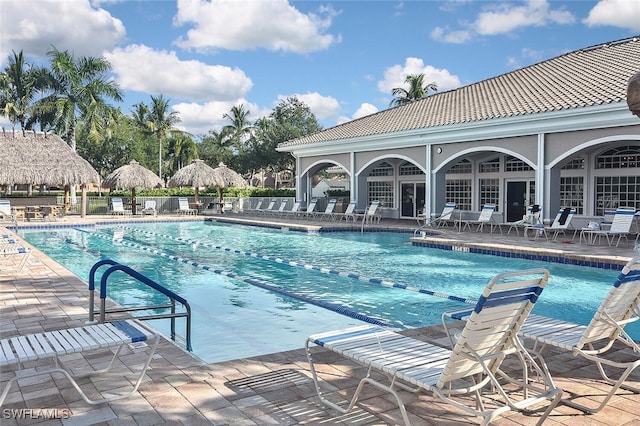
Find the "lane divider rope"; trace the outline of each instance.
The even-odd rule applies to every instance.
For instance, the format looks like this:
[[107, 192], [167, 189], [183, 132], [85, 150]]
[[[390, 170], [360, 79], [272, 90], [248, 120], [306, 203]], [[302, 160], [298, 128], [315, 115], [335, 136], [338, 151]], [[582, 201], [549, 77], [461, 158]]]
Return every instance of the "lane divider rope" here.
[[176, 241], [193, 245], [201, 245], [205, 247], [246, 256], [290, 266], [297, 267], [326, 274], [335, 275], [386, 287], [412, 291], [458, 302], [470, 304], [476, 304], [478, 300], [468, 299], [431, 290], [383, 279], [366, 277], [355, 273], [338, 271], [333, 269], [317, 266], [296, 261], [283, 259], [278, 257], [249, 252], [230, 248], [195, 240], [142, 230], [136, 228], [125, 226], [118, 226], [118, 228], [144, 234], [150, 236], [156, 236]]
[[[275, 293], [283, 295], [317, 306], [324, 308], [343, 315], [369, 323], [386, 327], [391, 327], [391, 325], [383, 321], [346, 308], [342, 306], [290, 292], [258, 278], [247, 276], [242, 276], [230, 271], [215, 268], [184, 258], [166, 253], [151, 247], [129, 242], [122, 239], [118, 241], [124, 246], [135, 248], [180, 263], [187, 264], [200, 269], [231, 278], [235, 280], [244, 282]], [[74, 228], [74, 229], [105, 240], [113, 241], [113, 238], [84, 230]]]

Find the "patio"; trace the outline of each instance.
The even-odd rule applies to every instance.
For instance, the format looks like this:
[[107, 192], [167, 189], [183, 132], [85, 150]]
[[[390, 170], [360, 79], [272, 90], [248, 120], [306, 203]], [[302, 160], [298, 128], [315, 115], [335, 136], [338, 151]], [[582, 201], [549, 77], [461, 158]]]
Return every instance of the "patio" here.
[[[214, 364], [205, 364], [169, 341], [163, 339], [139, 391], [127, 399], [96, 406], [86, 405], [67, 380], [57, 375], [23, 380], [13, 387], [2, 410], [2, 423], [7, 425], [40, 423], [73, 425], [110, 424], [150, 425], [165, 424], [229, 424], [252, 425], [275, 424], [347, 424], [351, 425], [396, 424], [401, 418], [397, 405], [391, 396], [369, 387], [353, 413], [341, 415], [321, 405], [316, 395], [303, 349]], [[0, 275], [0, 332], [6, 337], [83, 325], [88, 315], [88, 297], [85, 283], [34, 248], [33, 255], [22, 273], [15, 275]], [[433, 238], [466, 245], [473, 244], [509, 250], [550, 252], [595, 259], [605, 257], [608, 262], [622, 263], [635, 252], [629, 247], [586, 246], [566, 241], [552, 242], [526, 240], [521, 236], [468, 232], [459, 233], [446, 227], [442, 236]], [[621, 390], [609, 405], [598, 414], [588, 416], [563, 405], [552, 413], [547, 423], [567, 425], [600, 424], [640, 424], [640, 396]], [[597, 373], [591, 364], [569, 355], [548, 351], [545, 357], [565, 395], [576, 391], [597, 401], [606, 385], [594, 380]], [[401, 392], [414, 425], [449, 424], [472, 424], [471, 420], [428, 395]], [[354, 392], [362, 369], [329, 352], [317, 348], [315, 358], [321, 362], [321, 377], [326, 389], [339, 395], [339, 399]], [[268, 220], [272, 225], [315, 227], [338, 225], [331, 222], [252, 217], [247, 215], [223, 215], [212, 219], [256, 222]], [[446, 345], [447, 341], [440, 325], [406, 332], [429, 342]], [[105, 379], [98, 377], [81, 383], [101, 391], [118, 388], [123, 385], [122, 378]], [[499, 425], [532, 424], [537, 418], [512, 412], [494, 422]], [[78, 367], [103, 360], [103, 355], [72, 355], [68, 363]], [[383, 221], [378, 226], [384, 229], [415, 230], [415, 221]], [[144, 358], [144, 346], [129, 350], [125, 357], [127, 366], [134, 366]], [[61, 219], [62, 224], [77, 222], [114, 221], [112, 217], [67, 217]], [[3, 383], [15, 373], [13, 369], [0, 373]], [[640, 375], [636, 371], [629, 380], [640, 385]], [[142, 221], [141, 217], [123, 220]], [[342, 225], [359, 229], [360, 225]], [[619, 357], [629, 356], [622, 350]], [[165, 220], [161, 217], [143, 220]]]

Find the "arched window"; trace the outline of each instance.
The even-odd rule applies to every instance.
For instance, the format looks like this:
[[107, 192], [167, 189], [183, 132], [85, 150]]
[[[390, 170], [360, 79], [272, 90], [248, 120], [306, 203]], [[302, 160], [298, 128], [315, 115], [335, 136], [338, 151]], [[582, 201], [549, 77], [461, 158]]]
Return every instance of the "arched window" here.
[[595, 158], [595, 191], [596, 209], [595, 214], [603, 215], [605, 210], [614, 209], [618, 207], [628, 207], [640, 209], [640, 177], [637, 170], [640, 166], [640, 145], [627, 145], [610, 149], [602, 153]]
[[424, 175], [424, 173], [419, 167], [414, 164], [410, 162], [405, 162], [400, 166], [399, 173], [401, 176], [418, 175]]
[[370, 172], [369, 176], [393, 176], [393, 166], [387, 162], [382, 162]]

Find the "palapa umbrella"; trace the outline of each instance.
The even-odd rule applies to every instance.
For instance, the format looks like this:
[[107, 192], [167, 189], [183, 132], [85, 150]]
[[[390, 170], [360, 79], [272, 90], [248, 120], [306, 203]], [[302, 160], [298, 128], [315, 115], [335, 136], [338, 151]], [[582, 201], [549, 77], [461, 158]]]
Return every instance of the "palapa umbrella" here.
[[194, 187], [194, 198], [196, 203], [199, 203], [199, 189], [201, 186], [208, 187], [206, 186], [217, 187], [224, 184], [223, 177], [201, 159], [192, 160], [192, 163], [178, 170], [168, 182], [168, 186], [173, 187], [179, 187], [183, 186]]
[[221, 184], [217, 186], [219, 193], [219, 198], [221, 205], [223, 200], [223, 189], [229, 187], [244, 188], [248, 187], [246, 180], [237, 172], [229, 168], [221, 161], [218, 166], [213, 170], [221, 177], [222, 181]]
[[136, 214], [136, 204], [135, 200], [136, 194], [136, 188], [154, 188], [163, 186], [163, 180], [150, 170], [142, 166], [136, 160], [132, 160], [127, 164], [115, 170], [104, 179], [103, 186], [113, 189], [131, 189], [132, 214]]
[[83, 218], [86, 214], [86, 185], [93, 183], [97, 184], [101, 181], [99, 174], [93, 167], [58, 136], [54, 134], [38, 133], [34, 131], [17, 131], [6, 132], [3, 128], [0, 137], [0, 185], [29, 184], [44, 184], [52, 186], [59, 186], [82, 185], [82, 202], [81, 213]]

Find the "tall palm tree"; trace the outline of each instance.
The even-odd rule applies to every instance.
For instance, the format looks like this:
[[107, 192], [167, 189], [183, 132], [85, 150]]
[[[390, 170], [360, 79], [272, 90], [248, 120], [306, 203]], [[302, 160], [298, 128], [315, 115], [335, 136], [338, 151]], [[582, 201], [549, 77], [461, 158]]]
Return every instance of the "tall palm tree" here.
[[230, 114], [224, 113], [223, 118], [227, 119], [232, 123], [223, 127], [222, 132], [227, 135], [233, 144], [240, 149], [242, 145], [246, 140], [247, 136], [251, 133], [253, 127], [249, 119], [250, 111], [245, 109], [244, 105], [237, 106], [233, 106], [230, 111]]
[[197, 145], [189, 135], [183, 133], [170, 138], [168, 152], [169, 156], [172, 160], [171, 168], [173, 173], [180, 169], [184, 166], [190, 164], [193, 160], [198, 158], [198, 152]]
[[46, 69], [35, 67], [25, 62], [24, 56], [21, 50], [18, 54], [13, 50], [13, 56], [9, 58], [9, 61], [3, 73], [0, 74], [0, 111], [2, 115], [8, 117], [15, 127], [19, 122], [21, 129], [28, 129], [34, 120], [33, 117], [36, 113], [35, 108], [35, 97], [43, 87], [45, 83]]
[[410, 89], [406, 89], [402, 87], [394, 88], [392, 90], [392, 94], [395, 98], [390, 102], [390, 106], [397, 106], [404, 105], [423, 98], [427, 97], [429, 91], [437, 91], [437, 86], [435, 82], [427, 84], [424, 83], [425, 75], [421, 73], [419, 74], [409, 74], [405, 79], [405, 83], [407, 83]]
[[107, 102], [107, 98], [117, 101], [123, 101], [122, 93], [116, 83], [108, 78], [107, 74], [111, 69], [111, 65], [105, 58], [85, 57], [76, 58], [67, 51], [61, 51], [55, 49], [47, 53], [50, 59], [49, 76], [49, 88], [52, 92], [42, 100], [43, 110], [55, 111], [55, 119], [56, 131], [65, 137], [66, 142], [76, 151], [76, 128], [79, 120], [85, 120], [94, 135], [101, 130], [105, 118], [111, 116], [112, 108]]
[[174, 126], [182, 121], [176, 111], [169, 112], [169, 104], [170, 100], [164, 98], [162, 94], [157, 97], [151, 95], [151, 106], [149, 107], [142, 103], [136, 105], [133, 114], [134, 120], [141, 129], [145, 132], [156, 137], [158, 144], [158, 176], [162, 178], [162, 147], [164, 139], [171, 133], [180, 133], [180, 131]]

